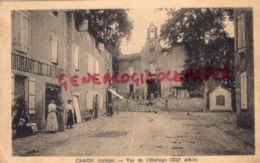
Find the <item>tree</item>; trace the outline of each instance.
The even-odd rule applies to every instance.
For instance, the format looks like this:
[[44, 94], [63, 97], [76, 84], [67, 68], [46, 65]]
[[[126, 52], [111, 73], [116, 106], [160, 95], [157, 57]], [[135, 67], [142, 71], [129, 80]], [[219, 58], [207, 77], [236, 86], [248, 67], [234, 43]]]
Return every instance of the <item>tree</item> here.
[[[233, 57], [229, 57], [233, 54], [233, 39], [228, 37], [228, 34], [225, 30], [225, 23], [224, 23], [226, 19], [232, 20], [232, 9], [214, 8], [208, 8], [190, 9], [181, 9], [177, 10], [173, 9], [167, 9], [167, 13], [169, 18], [161, 28], [161, 37], [168, 46], [172, 47], [179, 46], [183, 46], [186, 51], [186, 58], [184, 68], [190, 68], [197, 69], [205, 74], [205, 70], [209, 67], [217, 68], [227, 66], [233, 71], [232, 65], [234, 65]], [[207, 104], [207, 98], [209, 90], [209, 80], [203, 78], [203, 82], [190, 80], [183, 83], [186, 86], [191, 90], [195, 89], [202, 85], [203, 85], [204, 89], [204, 106], [206, 110]], [[223, 85], [231, 85], [226, 82], [225, 81]], [[186, 72], [182, 71], [183, 76]]]

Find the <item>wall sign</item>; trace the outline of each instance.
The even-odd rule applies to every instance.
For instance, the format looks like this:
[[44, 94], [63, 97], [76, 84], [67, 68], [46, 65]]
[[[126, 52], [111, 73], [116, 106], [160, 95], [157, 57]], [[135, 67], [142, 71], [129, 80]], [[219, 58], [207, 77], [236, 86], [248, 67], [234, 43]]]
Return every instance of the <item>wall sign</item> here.
[[49, 65], [35, 60], [22, 56], [15, 54], [12, 53], [11, 63], [12, 69], [25, 72], [31, 73], [39, 75], [46, 76], [54, 78], [59, 78], [60, 75], [63, 74], [63, 69], [58, 68], [54, 66]]

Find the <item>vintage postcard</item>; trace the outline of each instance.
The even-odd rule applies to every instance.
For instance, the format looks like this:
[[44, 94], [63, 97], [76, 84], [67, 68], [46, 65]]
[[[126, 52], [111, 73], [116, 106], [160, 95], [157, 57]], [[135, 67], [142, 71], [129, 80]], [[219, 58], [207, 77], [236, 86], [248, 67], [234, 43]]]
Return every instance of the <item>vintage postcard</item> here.
[[0, 113], [1, 127], [0, 162], [48, 162], [129, 163], [210, 162], [260, 162], [259, 151], [259, 135], [257, 135], [259, 111], [257, 111], [259, 86], [257, 82], [259, 51], [259, 37], [260, 1], [187, 1], [183, 2], [169, 1], [114, 1], [23, 1], [0, 2], [0, 12], [1, 82], [0, 97], [1, 109]]

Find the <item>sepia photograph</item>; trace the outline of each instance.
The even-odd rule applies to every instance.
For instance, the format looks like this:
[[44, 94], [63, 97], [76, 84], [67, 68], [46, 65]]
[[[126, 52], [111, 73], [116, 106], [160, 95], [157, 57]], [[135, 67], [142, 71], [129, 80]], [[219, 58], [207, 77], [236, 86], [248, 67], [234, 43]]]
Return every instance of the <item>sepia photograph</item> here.
[[[71, 156], [103, 156], [107, 157], [124, 156], [149, 156], [148, 162], [179, 162], [175, 160], [165, 160], [157, 156], [214, 156], [255, 155], [255, 102], [254, 69], [254, 51], [253, 8], [247, 7], [236, 8], [204, 7], [198, 8], [104, 8], [58, 9], [34, 10], [12, 10], [10, 14], [11, 24], [11, 92], [5, 92], [12, 95], [11, 104], [11, 120], [6, 122], [11, 128], [11, 148], [13, 157], [27, 157], [38, 156], [47, 157], [56, 156], [60, 157]], [[118, 159], [107, 159], [100, 162], [118, 162]], [[132, 162], [125, 159], [121, 162]], [[199, 160], [189, 160], [194, 163]]]

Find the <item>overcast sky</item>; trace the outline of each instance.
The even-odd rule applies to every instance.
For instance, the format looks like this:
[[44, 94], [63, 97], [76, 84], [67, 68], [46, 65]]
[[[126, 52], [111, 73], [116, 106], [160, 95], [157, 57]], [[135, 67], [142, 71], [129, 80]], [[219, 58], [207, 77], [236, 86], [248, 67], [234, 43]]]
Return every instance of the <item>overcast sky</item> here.
[[[165, 11], [154, 12], [156, 11], [154, 9], [144, 8], [135, 8], [137, 9], [130, 10], [129, 13], [129, 18], [132, 19], [134, 28], [133, 28], [132, 32], [132, 36], [131, 40], [127, 43], [124, 39], [121, 46], [121, 50], [122, 54], [126, 54], [139, 53], [144, 45], [146, 40], [147, 34], [147, 27], [153, 22], [154, 25], [158, 27], [158, 34], [160, 34], [160, 27], [165, 21], [168, 17]], [[231, 36], [235, 35], [234, 34], [234, 27], [232, 23], [228, 21], [226, 23], [227, 26], [226, 29], [230, 35]]]

